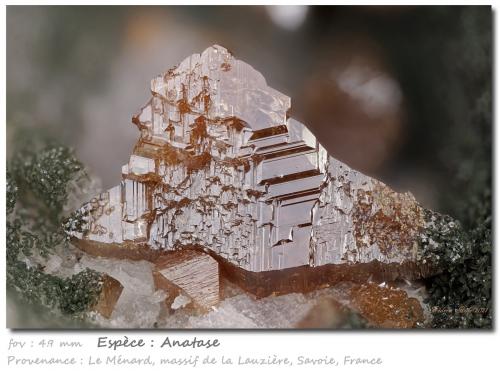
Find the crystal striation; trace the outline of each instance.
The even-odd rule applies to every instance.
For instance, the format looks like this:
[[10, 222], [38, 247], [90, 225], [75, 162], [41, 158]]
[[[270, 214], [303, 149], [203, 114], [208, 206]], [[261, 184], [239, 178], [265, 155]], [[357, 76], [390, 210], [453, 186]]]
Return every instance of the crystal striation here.
[[[425, 276], [433, 271], [422, 258], [421, 243], [428, 226], [423, 209], [410, 193], [398, 194], [382, 183], [355, 171], [331, 156], [307, 127], [289, 116], [290, 98], [268, 86], [263, 76], [249, 65], [235, 59], [225, 48], [215, 45], [201, 53], [190, 56], [178, 66], [153, 79], [151, 83], [152, 98], [131, 119], [141, 133], [129, 161], [123, 166], [121, 183], [89, 201], [78, 212], [83, 228], [71, 232], [74, 241], [84, 250], [97, 255], [150, 260], [186, 249], [196, 249], [212, 255], [223, 267], [223, 273], [244, 287], [251, 288], [258, 296], [300, 290], [309, 290], [332, 280], [365, 279], [381, 273], [381, 279], [403, 276]], [[208, 302], [217, 303], [215, 297]]]
[[198, 251], [186, 249], [174, 256], [170, 255], [158, 259], [153, 275], [155, 282], [155, 286], [168, 294], [166, 301], [167, 306], [175, 309], [181, 306], [179, 303], [185, 301], [182, 306], [186, 305], [192, 301], [194, 306], [205, 311], [218, 304], [220, 299], [219, 276], [219, 267], [217, 261], [208, 255]]

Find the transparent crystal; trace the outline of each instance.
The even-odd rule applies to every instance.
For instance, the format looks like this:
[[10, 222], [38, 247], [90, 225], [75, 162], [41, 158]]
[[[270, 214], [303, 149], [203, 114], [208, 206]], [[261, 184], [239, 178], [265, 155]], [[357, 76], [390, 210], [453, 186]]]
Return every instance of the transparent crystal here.
[[[267, 86], [264, 77], [249, 65], [234, 58], [225, 48], [215, 45], [184, 60], [180, 65], [153, 79], [151, 83], [152, 97], [132, 119], [140, 131], [140, 136], [128, 163], [122, 167], [122, 183], [94, 198], [82, 208], [90, 213], [85, 230], [73, 235], [80, 240], [116, 246], [130, 244], [143, 245], [149, 250], [170, 251], [182, 246], [197, 245], [209, 250], [230, 263], [249, 271], [260, 272], [303, 266], [378, 261], [386, 263], [416, 260], [414, 244], [423, 225], [421, 209], [410, 194], [397, 194], [381, 183], [358, 172], [331, 157], [306, 126], [287, 116], [291, 98]], [[387, 227], [386, 218], [396, 224]]]

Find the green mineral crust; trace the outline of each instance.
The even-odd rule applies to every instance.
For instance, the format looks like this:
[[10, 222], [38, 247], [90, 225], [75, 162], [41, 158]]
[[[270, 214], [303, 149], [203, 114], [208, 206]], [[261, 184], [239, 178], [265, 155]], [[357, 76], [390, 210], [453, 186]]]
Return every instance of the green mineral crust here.
[[6, 246], [7, 268], [7, 286], [19, 294], [21, 300], [47, 307], [69, 315], [80, 315], [96, 306], [102, 290], [105, 274], [88, 269], [67, 277], [56, 276], [44, 271], [44, 265], [50, 256], [67, 247], [68, 241], [61, 224], [63, 207], [67, 200], [70, 182], [84, 176], [81, 172], [82, 166], [69, 149], [61, 146], [50, 146], [37, 152], [25, 151], [17, 155], [12, 161], [7, 177], [7, 242]]

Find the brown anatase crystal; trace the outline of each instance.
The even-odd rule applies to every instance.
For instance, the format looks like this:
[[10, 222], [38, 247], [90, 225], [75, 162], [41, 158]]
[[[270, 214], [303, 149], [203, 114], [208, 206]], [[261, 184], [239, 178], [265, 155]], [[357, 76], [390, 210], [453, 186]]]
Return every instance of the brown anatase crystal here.
[[[82, 249], [95, 255], [134, 259], [145, 259], [156, 262], [155, 279], [158, 287], [170, 293], [168, 301], [181, 293], [190, 297], [195, 306], [206, 309], [217, 304], [219, 297], [219, 273], [259, 297], [298, 291], [307, 292], [339, 281], [390, 281], [398, 278], [415, 279], [437, 272], [434, 262], [425, 259], [422, 242], [433, 227], [433, 222], [426, 220], [424, 210], [410, 193], [397, 193], [382, 183], [358, 172], [330, 156], [307, 126], [290, 117], [290, 98], [268, 86], [263, 76], [249, 65], [236, 59], [224, 48], [214, 45], [202, 53], [190, 56], [178, 66], [153, 79], [151, 83], [152, 96], [132, 119], [141, 134], [129, 160], [123, 167], [121, 183], [89, 201], [80, 209], [84, 226], [82, 230], [72, 232], [73, 241]], [[362, 306], [364, 294], [356, 295]]]

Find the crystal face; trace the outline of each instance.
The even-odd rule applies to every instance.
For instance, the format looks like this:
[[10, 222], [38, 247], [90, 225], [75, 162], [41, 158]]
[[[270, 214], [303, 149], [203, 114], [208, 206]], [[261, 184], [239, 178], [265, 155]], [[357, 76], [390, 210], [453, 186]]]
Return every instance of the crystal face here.
[[[266, 293], [294, 290], [295, 281], [290, 281], [290, 290], [275, 288], [273, 272], [300, 268], [313, 270], [297, 271], [302, 278], [299, 287], [314, 286], [316, 281], [306, 282], [313, 274], [332, 275], [330, 271], [318, 268], [367, 264], [367, 270], [386, 270], [383, 265], [416, 267], [417, 275], [425, 275], [426, 271], [420, 261], [420, 241], [427, 227], [423, 210], [410, 193], [398, 194], [380, 182], [355, 171], [331, 156], [307, 127], [289, 116], [290, 98], [268, 86], [263, 76], [249, 65], [235, 59], [225, 48], [215, 45], [201, 53], [190, 56], [178, 66], [153, 79], [151, 83], [152, 97], [131, 120], [141, 132], [128, 163], [123, 166], [121, 183], [91, 200], [82, 207], [83, 229], [72, 233], [73, 240], [85, 251], [98, 255], [155, 261], [164, 254], [190, 248], [206, 252], [230, 268], [223, 270], [244, 286], [261, 277], [268, 287]], [[267, 276], [244, 275], [268, 272]], [[349, 279], [339, 272], [338, 279]], [[216, 269], [207, 261], [210, 272]], [[215, 296], [207, 302], [217, 303]], [[397, 276], [403, 269], [396, 268]]]

